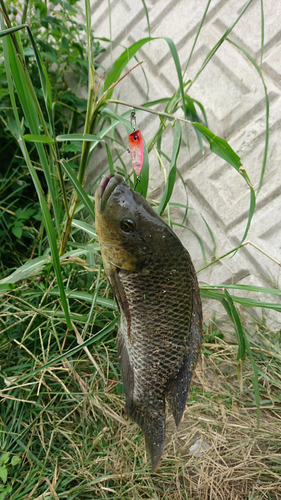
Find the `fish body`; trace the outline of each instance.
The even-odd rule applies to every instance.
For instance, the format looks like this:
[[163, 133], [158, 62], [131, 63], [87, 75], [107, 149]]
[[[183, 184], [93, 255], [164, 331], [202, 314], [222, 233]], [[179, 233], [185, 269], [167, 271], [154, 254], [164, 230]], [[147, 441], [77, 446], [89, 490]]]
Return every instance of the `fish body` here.
[[143, 157], [144, 153], [143, 146], [142, 134], [141, 134], [140, 130], [137, 130], [128, 135], [129, 147], [129, 149], [134, 170], [137, 176], [140, 174], [143, 162]]
[[110, 174], [102, 179], [96, 193], [96, 230], [101, 249], [105, 272], [111, 285], [120, 309], [121, 318], [117, 344], [119, 361], [126, 399], [126, 411], [129, 417], [137, 423], [144, 432], [147, 450], [152, 462], [152, 469], [157, 470], [164, 446], [165, 432], [165, 400], [167, 400], [178, 427], [184, 411], [193, 373], [200, 354], [202, 339], [202, 312], [198, 284], [195, 271], [188, 252], [168, 225], [161, 219], [140, 194], [129, 188], [120, 176]]

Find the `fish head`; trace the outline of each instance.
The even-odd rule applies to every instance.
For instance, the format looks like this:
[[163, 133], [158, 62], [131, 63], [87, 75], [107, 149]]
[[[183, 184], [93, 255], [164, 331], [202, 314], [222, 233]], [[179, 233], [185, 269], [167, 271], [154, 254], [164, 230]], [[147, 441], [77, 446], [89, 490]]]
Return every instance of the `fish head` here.
[[96, 231], [102, 254], [105, 270], [109, 271], [117, 268], [132, 272], [138, 272], [157, 260], [157, 256], [163, 256], [162, 240], [167, 238], [170, 229], [140, 194], [129, 187], [120, 175], [109, 174], [102, 178], [95, 194]]

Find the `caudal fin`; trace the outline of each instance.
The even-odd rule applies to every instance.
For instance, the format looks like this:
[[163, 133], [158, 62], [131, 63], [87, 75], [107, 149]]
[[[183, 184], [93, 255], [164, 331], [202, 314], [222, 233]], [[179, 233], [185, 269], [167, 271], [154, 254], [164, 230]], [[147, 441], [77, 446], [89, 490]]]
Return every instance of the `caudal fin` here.
[[144, 433], [147, 452], [150, 458], [153, 471], [156, 471], [159, 465], [164, 446], [165, 436], [165, 413], [164, 400], [162, 408], [153, 409], [149, 408], [148, 409], [141, 405], [133, 403], [131, 404], [130, 408], [126, 408], [128, 416], [138, 424]]

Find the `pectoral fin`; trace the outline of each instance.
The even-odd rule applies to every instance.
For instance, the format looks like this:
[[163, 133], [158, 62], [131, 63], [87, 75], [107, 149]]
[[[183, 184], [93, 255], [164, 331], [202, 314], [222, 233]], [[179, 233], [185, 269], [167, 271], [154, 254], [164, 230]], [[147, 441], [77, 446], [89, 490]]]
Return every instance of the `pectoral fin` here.
[[127, 323], [128, 332], [128, 337], [130, 336], [131, 318], [130, 313], [129, 306], [125, 292], [125, 291], [118, 275], [117, 269], [113, 270], [115, 271], [111, 270], [110, 272], [107, 271], [106, 273], [116, 299], [119, 309], [123, 311], [125, 315]]

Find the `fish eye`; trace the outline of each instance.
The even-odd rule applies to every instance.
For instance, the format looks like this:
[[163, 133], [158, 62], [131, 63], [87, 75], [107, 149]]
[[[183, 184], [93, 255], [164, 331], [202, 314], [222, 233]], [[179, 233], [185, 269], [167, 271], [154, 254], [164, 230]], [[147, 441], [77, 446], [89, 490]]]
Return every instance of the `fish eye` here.
[[136, 134], [134, 137], [135, 142], [136, 140], [137, 142], [138, 137]]
[[135, 227], [135, 222], [132, 220], [128, 218], [123, 218], [121, 222], [121, 228], [123, 232], [128, 233], [132, 233], [134, 231]]

